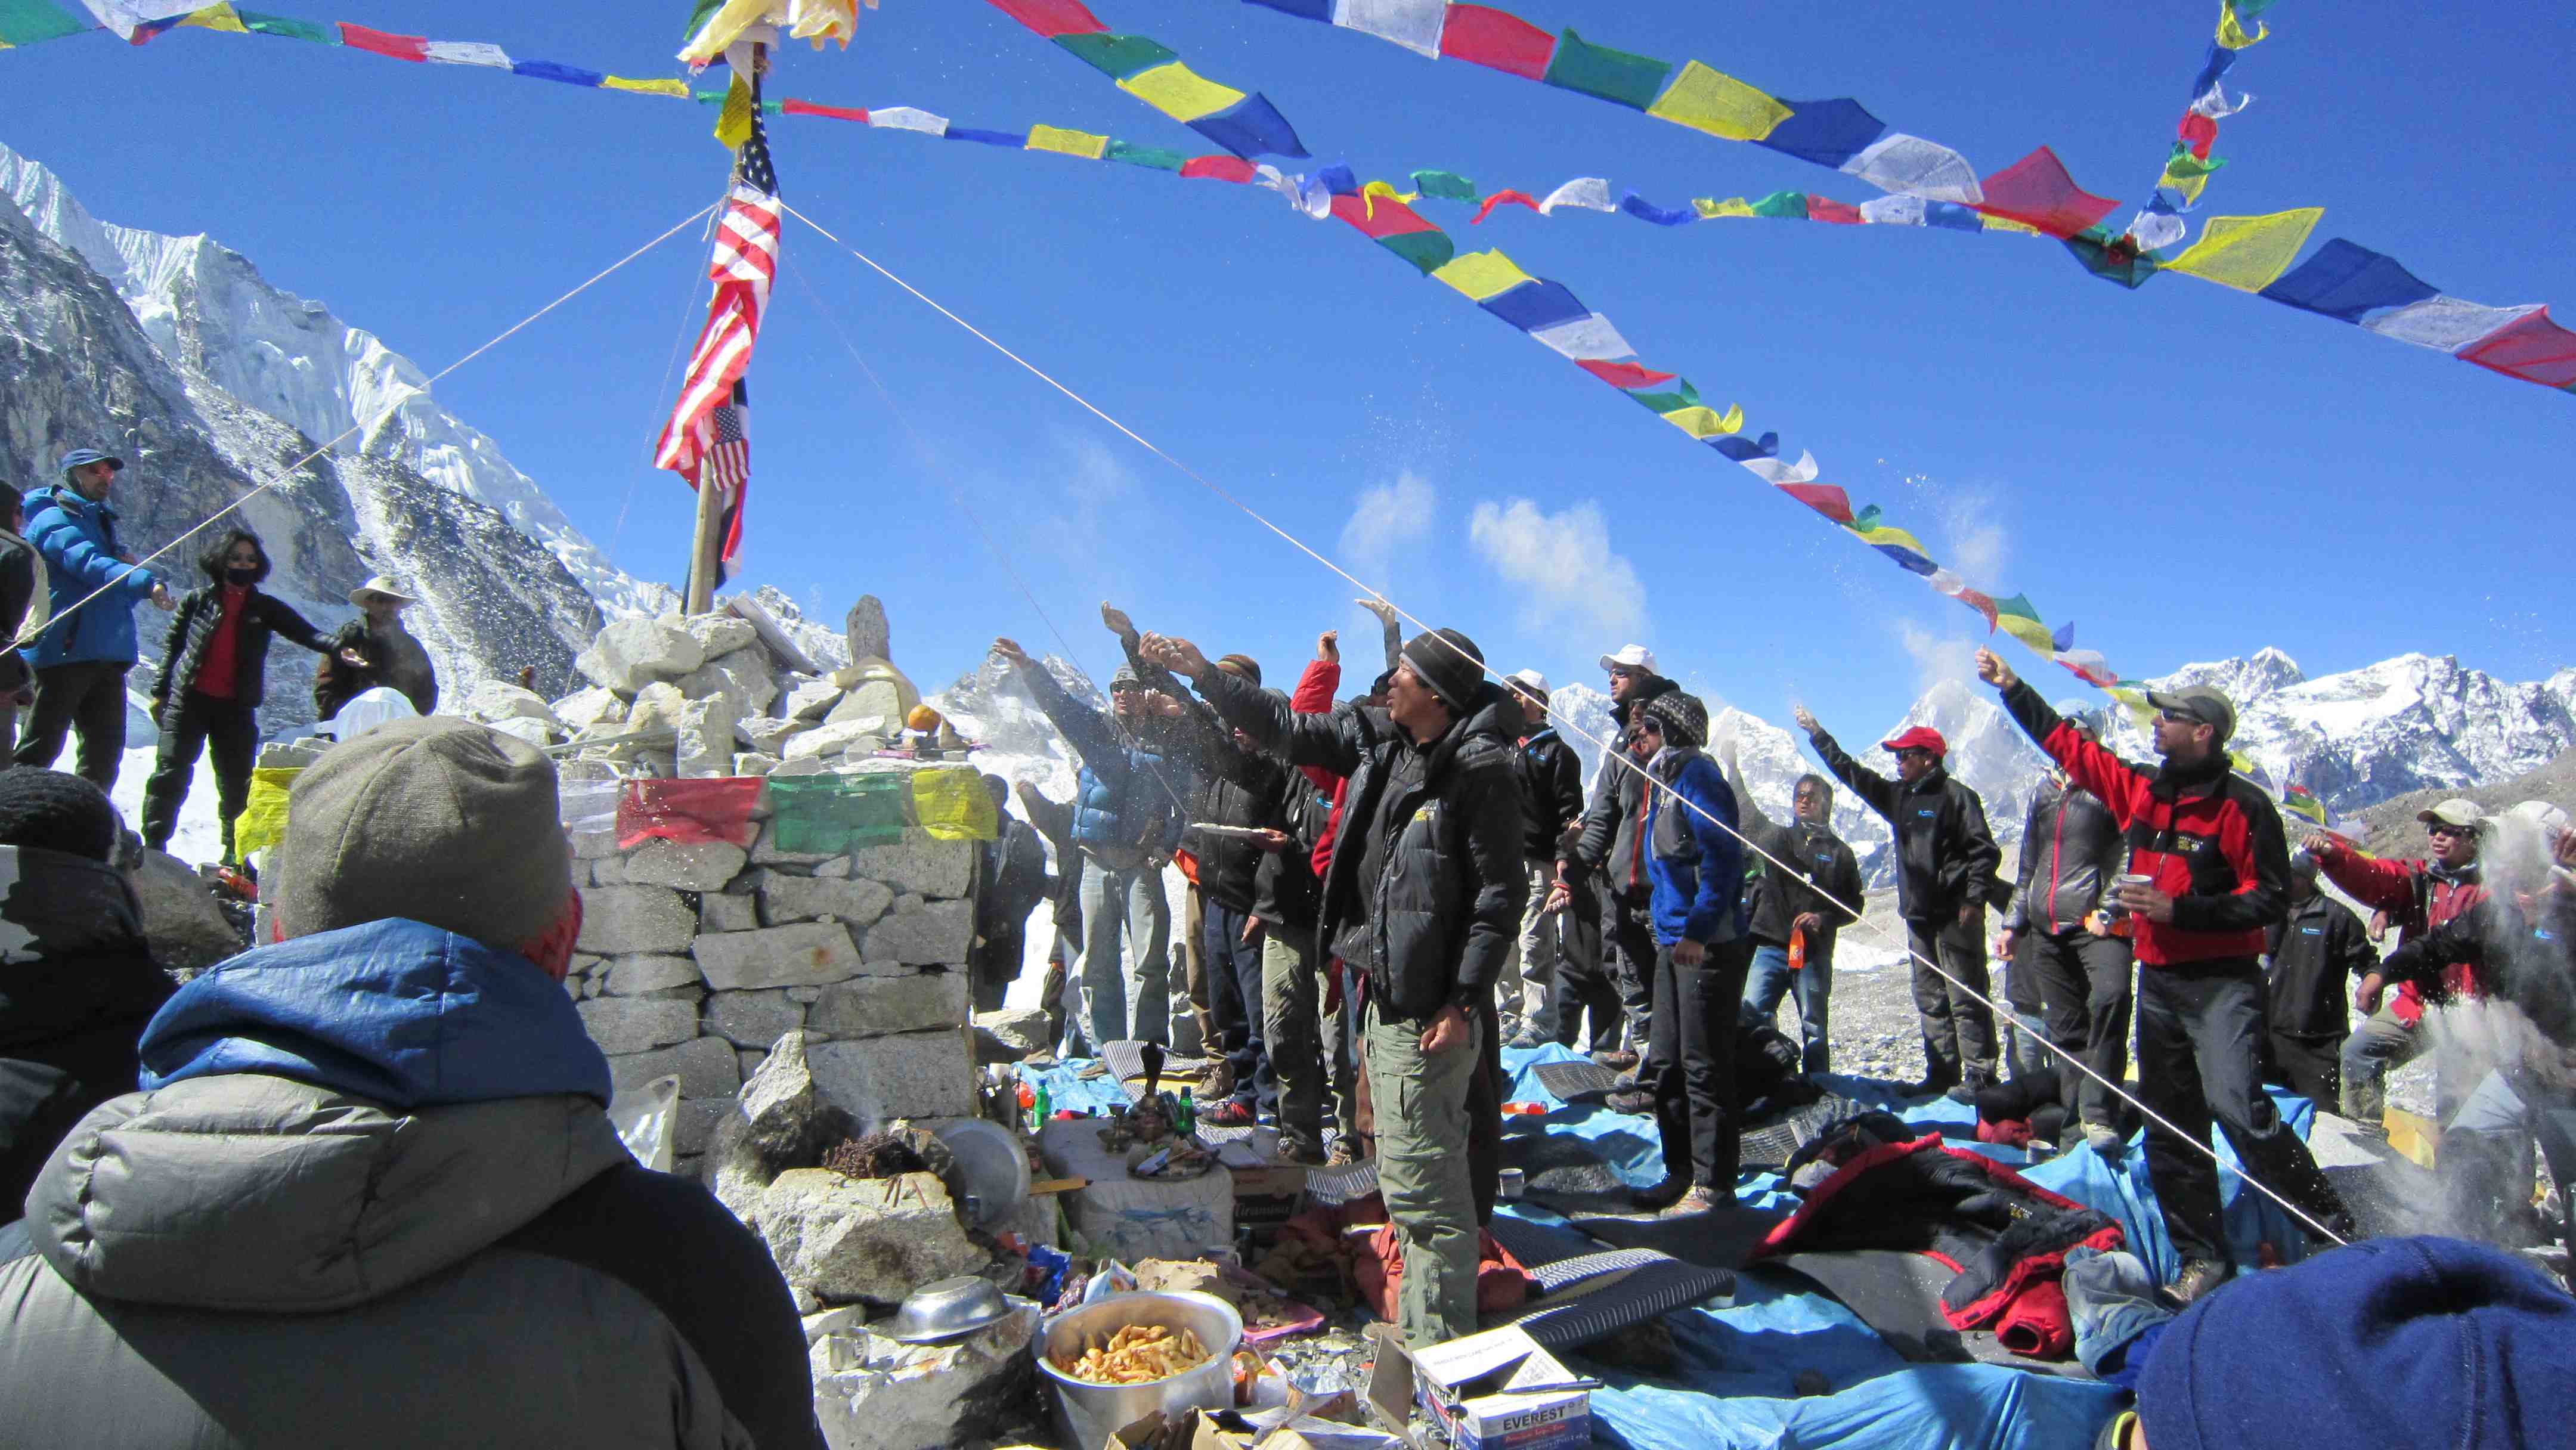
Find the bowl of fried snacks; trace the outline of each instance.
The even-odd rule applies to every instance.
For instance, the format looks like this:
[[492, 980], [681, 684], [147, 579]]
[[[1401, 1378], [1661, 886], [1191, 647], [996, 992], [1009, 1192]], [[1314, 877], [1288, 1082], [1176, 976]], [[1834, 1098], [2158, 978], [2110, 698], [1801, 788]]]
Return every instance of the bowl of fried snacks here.
[[1209, 1294], [1185, 1293], [1125, 1293], [1068, 1310], [1049, 1321], [1035, 1343], [1041, 1371], [1051, 1384], [1068, 1445], [1105, 1445], [1110, 1435], [1155, 1411], [1176, 1412], [1224, 1408], [1233, 1402], [1229, 1360], [1242, 1341], [1242, 1319], [1231, 1305]]

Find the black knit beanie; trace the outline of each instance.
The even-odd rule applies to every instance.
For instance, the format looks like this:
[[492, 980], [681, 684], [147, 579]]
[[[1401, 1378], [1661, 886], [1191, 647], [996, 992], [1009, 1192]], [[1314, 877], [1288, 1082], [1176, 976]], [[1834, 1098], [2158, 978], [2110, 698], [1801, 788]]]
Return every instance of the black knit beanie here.
[[1402, 647], [1402, 659], [1453, 714], [1465, 715], [1483, 677], [1483, 656], [1477, 644], [1456, 629], [1440, 629], [1417, 635]]
[[55, 851], [106, 863], [114, 861], [123, 824], [108, 796], [83, 777], [51, 770], [21, 766], [0, 771], [0, 846], [25, 847]]
[[1698, 697], [1676, 690], [1669, 690], [1645, 702], [1641, 709], [1642, 716], [1655, 722], [1668, 746], [1695, 749], [1706, 745], [1708, 723], [1706, 707]]

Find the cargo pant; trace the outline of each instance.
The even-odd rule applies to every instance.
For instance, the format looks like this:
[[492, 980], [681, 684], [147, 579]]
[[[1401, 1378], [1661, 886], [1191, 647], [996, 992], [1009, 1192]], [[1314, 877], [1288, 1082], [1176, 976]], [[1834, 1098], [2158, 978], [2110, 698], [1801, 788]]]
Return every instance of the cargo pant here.
[[1420, 1048], [1425, 1022], [1388, 1018], [1381, 1003], [1370, 1001], [1364, 1008], [1363, 1042], [1375, 1121], [1379, 1183], [1389, 1217], [1404, 1247], [1404, 1269], [1399, 1296], [1398, 1328], [1405, 1344], [1417, 1350], [1476, 1331], [1476, 1280], [1480, 1241], [1468, 1153], [1470, 1088], [1483, 1057], [1481, 1013], [1468, 1013], [1465, 1039], [1434, 1055]]
[[[1337, 1029], [1329, 1043], [1323, 1038], [1319, 1002], [1324, 984], [1313, 931], [1266, 924], [1261, 943], [1262, 1012], [1269, 1060], [1277, 1081], [1276, 1111], [1283, 1148], [1322, 1150], [1325, 1102], [1328, 1080], [1337, 1103], [1348, 1100], [1352, 1070], [1351, 1054]], [[1346, 1136], [1352, 1128], [1346, 1120], [1338, 1125]]]
[[[1943, 1089], [1964, 1081], [1975, 1087], [1993, 1083], [1997, 1074], [1996, 1026], [1991, 1010], [1968, 991], [1987, 996], [1991, 992], [1980, 912], [1975, 920], [1934, 922], [1909, 919], [1906, 923], [1911, 953], [1912, 987], [1926, 1056], [1928, 1084]], [[1942, 971], [1936, 972], [1926, 962], [1937, 963]], [[1967, 990], [1952, 984], [1955, 977]]]
[[1530, 862], [1525, 869], [1531, 886], [1517, 938], [1496, 983], [1500, 1008], [1505, 1018], [1516, 1018], [1520, 1035], [1542, 1041], [1556, 1041], [1555, 1021], [1562, 947], [1563, 914], [1548, 914], [1544, 909], [1554, 882], [1554, 862]]

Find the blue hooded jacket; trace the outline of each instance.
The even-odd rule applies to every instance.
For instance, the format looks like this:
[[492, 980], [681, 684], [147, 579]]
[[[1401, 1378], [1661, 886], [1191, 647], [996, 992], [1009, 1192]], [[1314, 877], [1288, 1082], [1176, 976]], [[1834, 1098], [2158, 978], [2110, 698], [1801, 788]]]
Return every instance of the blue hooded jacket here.
[[148, 1092], [190, 1078], [239, 1073], [284, 1077], [402, 1110], [539, 1095], [582, 1094], [605, 1104], [611, 1097], [610, 1070], [563, 988], [522, 957], [420, 922], [390, 918], [258, 948], [216, 965], [180, 989], [147, 1025], [140, 1043], [140, 1087]]
[[1651, 808], [1648, 822], [1650, 910], [1658, 941], [1667, 947], [1686, 937], [1707, 946], [1729, 942], [1746, 933], [1749, 919], [1743, 901], [1744, 861], [1736, 800], [1719, 767], [1695, 750], [1684, 752], [1669, 787], [1698, 810], [1673, 806], [1661, 790], [1648, 789]]
[[1071, 835], [1084, 848], [1155, 848], [1167, 853], [1179, 845], [1187, 822], [1177, 796], [1187, 792], [1190, 772], [1176, 761], [1129, 743], [1129, 737], [1103, 713], [1075, 699], [1042, 667], [1022, 672], [1023, 683], [1082, 759], [1071, 814]]
[[[132, 608], [149, 597], [158, 580], [149, 570], [119, 562], [114, 530], [117, 513], [109, 504], [91, 502], [67, 484], [38, 487], [23, 500], [28, 519], [24, 537], [41, 553], [46, 567], [53, 620], [35, 642], [31, 656], [37, 669], [82, 662], [134, 663], [140, 655]], [[65, 617], [68, 610], [104, 588], [108, 593]]]

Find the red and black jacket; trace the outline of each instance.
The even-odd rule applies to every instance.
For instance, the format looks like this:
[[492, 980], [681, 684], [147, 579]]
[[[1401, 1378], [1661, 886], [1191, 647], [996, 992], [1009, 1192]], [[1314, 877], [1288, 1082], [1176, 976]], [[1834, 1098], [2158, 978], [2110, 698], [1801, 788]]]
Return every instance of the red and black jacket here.
[[2174, 921], [2162, 924], [2134, 917], [2136, 958], [2145, 966], [2170, 966], [2242, 958], [2248, 965], [2264, 950], [2266, 930], [2286, 916], [2289, 861], [2286, 837], [2275, 806], [2259, 789], [2228, 771], [2223, 754], [2195, 766], [2150, 770], [2130, 764], [2073, 730], [2027, 682], [2017, 681], [2002, 692], [2002, 703], [2024, 730], [2066, 771], [2071, 781], [2099, 798], [2120, 824], [2131, 873], [2149, 875], [2155, 888], [2174, 897]]
[[[2318, 865], [2329, 880], [2366, 907], [2387, 913], [2404, 941], [2411, 942], [2440, 930], [2490, 897], [2477, 862], [2453, 872], [2438, 871], [2424, 859], [2397, 860], [2373, 858], [2337, 845], [2316, 855]], [[2428, 999], [2443, 1001], [2480, 995], [2474, 964], [2464, 960], [2447, 963], [2437, 978], [2427, 982], [2406, 981], [2388, 1008], [2401, 1024], [2411, 1028], [2418, 1023]]]

